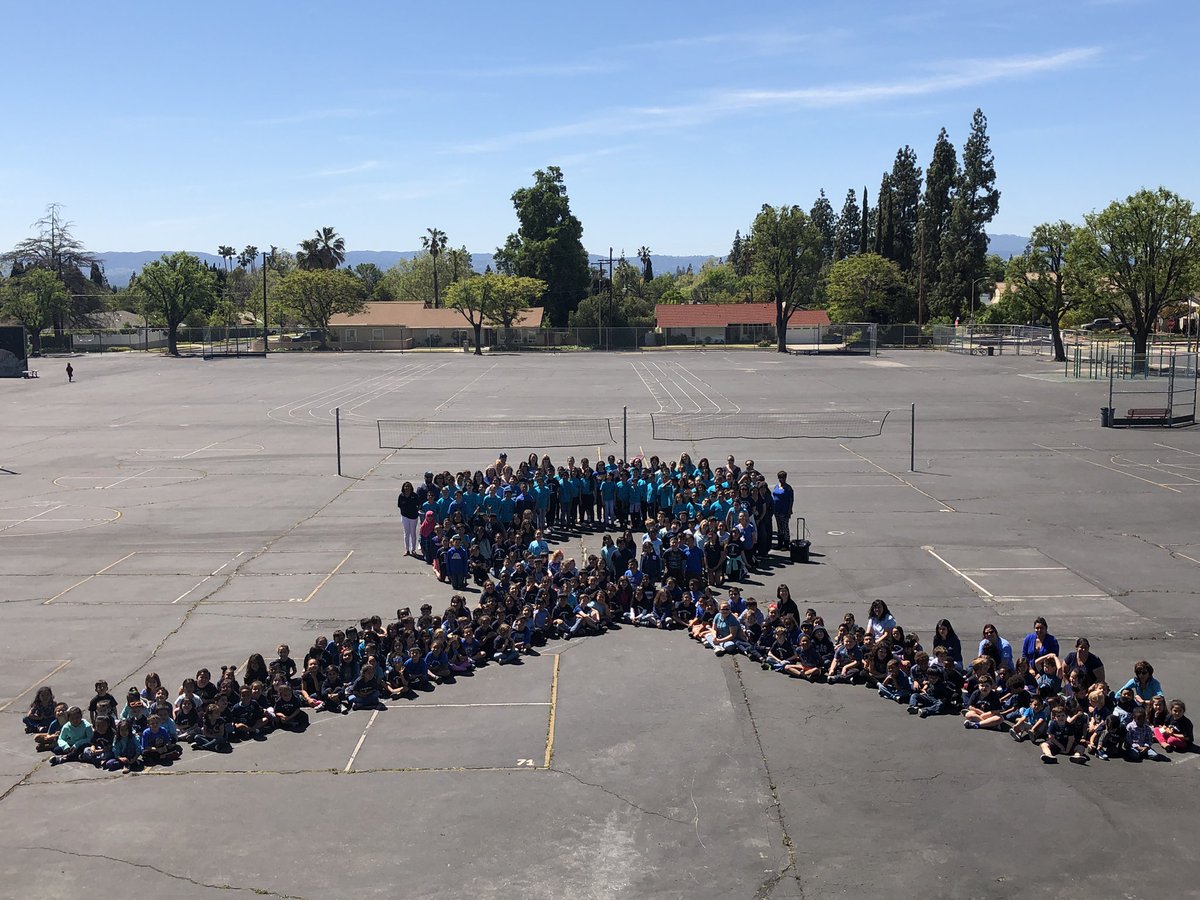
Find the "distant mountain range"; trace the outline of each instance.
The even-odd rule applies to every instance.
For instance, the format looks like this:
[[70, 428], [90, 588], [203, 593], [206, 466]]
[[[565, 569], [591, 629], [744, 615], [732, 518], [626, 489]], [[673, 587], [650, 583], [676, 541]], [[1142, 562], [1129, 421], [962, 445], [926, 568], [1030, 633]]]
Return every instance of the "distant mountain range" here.
[[[117, 287], [126, 287], [134, 274], [139, 271], [148, 263], [174, 251], [153, 250], [149, 251], [119, 251], [101, 252], [96, 255], [101, 258], [109, 283]], [[404, 259], [409, 259], [424, 251], [359, 251], [347, 251], [346, 265], [353, 266], [363, 263], [372, 263], [385, 271]], [[714, 255], [673, 256], [651, 254], [651, 260], [655, 274], [673, 273], [678, 269], [686, 271], [689, 266], [696, 272], [705, 262], [719, 258]], [[1005, 258], [1024, 252], [1027, 237], [1007, 234], [989, 235], [989, 250]], [[491, 253], [472, 253], [472, 262], [476, 271], [482, 272], [494, 262]], [[207, 263], [223, 266], [225, 261], [216, 254], [192, 251], [194, 255]], [[607, 255], [589, 254], [593, 267], [601, 260], [607, 261]], [[636, 256], [628, 256], [632, 264], [639, 265]]]
[[[102, 252], [95, 254], [101, 259], [109, 283], [116, 287], [126, 287], [134, 274], [141, 270], [146, 264], [174, 251], [120, 251]], [[351, 267], [364, 263], [372, 263], [385, 271], [404, 259], [409, 259], [425, 251], [347, 251], [345, 264]], [[651, 260], [655, 273], [661, 274], [673, 272], [678, 268], [685, 270], [691, 265], [696, 271], [706, 262], [715, 257], [703, 255], [685, 256], [652, 255]], [[494, 262], [491, 254], [472, 253], [472, 261], [475, 271], [482, 272]], [[212, 253], [189, 251], [206, 263], [222, 267], [226, 264], [221, 257]], [[588, 254], [593, 267], [602, 259], [607, 263], [607, 255]], [[640, 265], [635, 257], [629, 257], [633, 265]]]

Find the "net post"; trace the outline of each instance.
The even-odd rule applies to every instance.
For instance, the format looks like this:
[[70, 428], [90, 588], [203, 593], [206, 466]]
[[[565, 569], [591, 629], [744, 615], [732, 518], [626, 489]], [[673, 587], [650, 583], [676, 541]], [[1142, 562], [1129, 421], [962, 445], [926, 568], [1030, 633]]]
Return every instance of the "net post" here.
[[340, 407], [335, 408], [335, 427], [336, 443], [337, 465], [337, 473], [340, 478], [342, 474], [341, 443], [340, 428]]
[[910, 472], [915, 472], [915, 412], [916, 406], [914, 401], [911, 405], [910, 428]]
[[627, 422], [627, 405], [623, 407], [623, 436], [622, 445], [623, 449], [622, 458], [623, 462], [628, 463], [628, 448], [627, 439], [628, 435]]

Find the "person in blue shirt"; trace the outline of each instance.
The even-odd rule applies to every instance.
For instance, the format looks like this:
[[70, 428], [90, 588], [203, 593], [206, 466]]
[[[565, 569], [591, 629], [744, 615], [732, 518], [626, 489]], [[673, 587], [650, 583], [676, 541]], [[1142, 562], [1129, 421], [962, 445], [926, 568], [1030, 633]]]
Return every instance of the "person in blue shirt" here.
[[782, 470], [777, 473], [778, 482], [772, 490], [773, 511], [775, 519], [778, 542], [777, 547], [781, 550], [787, 550], [790, 543], [790, 522], [794, 507], [794, 490], [787, 482], [787, 472]]
[[403, 666], [404, 677], [409, 687], [424, 690], [432, 690], [433, 686], [430, 678], [428, 666], [421, 654], [421, 649], [419, 645], [414, 643], [409, 649], [409, 658], [404, 661]]
[[560, 473], [557, 478], [559, 486], [559, 497], [562, 510], [561, 514], [566, 527], [574, 528], [577, 522], [579, 501], [577, 485], [565, 468], [560, 468]]
[[445, 573], [454, 589], [462, 591], [466, 589], [469, 572], [469, 553], [462, 543], [461, 539], [456, 536], [451, 539], [449, 547], [445, 550]]
[[545, 478], [540, 474], [536, 476], [532, 492], [534, 505], [535, 521], [538, 529], [544, 531], [547, 526], [551, 494], [550, 488], [546, 485]]
[[435, 503], [435, 517], [438, 523], [444, 522], [450, 513], [450, 510], [453, 500], [449, 487], [443, 487], [439, 496]]
[[511, 486], [507, 486], [504, 490], [504, 494], [499, 503], [499, 508], [497, 514], [498, 519], [501, 524], [507, 527], [513, 522], [516, 512], [516, 504]]
[[727, 653], [736, 652], [742, 629], [740, 621], [733, 612], [728, 601], [721, 601], [718, 614], [713, 619], [711, 630], [705, 640], [707, 646], [714, 650], [715, 655], [722, 656]]
[[529, 543], [528, 548], [529, 552], [535, 557], [548, 557], [550, 550], [542, 530], [538, 529], [535, 533], [535, 539]]
[[618, 484], [614, 472], [607, 472], [599, 486], [604, 508], [603, 523], [606, 528], [614, 527], [616, 520], [616, 504], [618, 489]]

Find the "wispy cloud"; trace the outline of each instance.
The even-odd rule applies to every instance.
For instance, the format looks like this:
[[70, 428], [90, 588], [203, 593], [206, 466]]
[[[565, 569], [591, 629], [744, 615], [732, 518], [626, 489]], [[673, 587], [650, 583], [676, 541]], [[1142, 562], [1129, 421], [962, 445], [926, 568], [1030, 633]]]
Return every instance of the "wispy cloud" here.
[[630, 45], [630, 49], [661, 51], [722, 48], [742, 55], [757, 56], [768, 56], [792, 52], [801, 47], [828, 42], [842, 37], [848, 33], [840, 29], [817, 32], [762, 31], [733, 33], [716, 33], [668, 38]]
[[289, 115], [271, 117], [257, 120], [261, 125], [290, 125], [341, 119], [358, 119], [374, 117], [385, 114], [388, 110], [382, 109], [375, 109], [347, 107], [343, 108], [329, 108], [304, 111]]
[[984, 60], [944, 62], [934, 74], [890, 81], [838, 84], [786, 89], [749, 89], [717, 91], [694, 103], [616, 109], [588, 119], [503, 135], [470, 144], [447, 148], [447, 152], [476, 153], [494, 152], [518, 146], [569, 138], [602, 135], [608, 136], [691, 126], [742, 113], [774, 108], [827, 108], [926, 96], [1078, 67], [1096, 58], [1101, 50], [1093, 47], [1069, 49], [1039, 56], [1024, 56]]
[[357, 164], [339, 168], [327, 168], [310, 173], [307, 177], [318, 178], [338, 177], [363, 173], [381, 169], [382, 165], [378, 160], [368, 160]]
[[1076, 48], [1042, 56], [1015, 57], [980, 61], [974, 60], [948, 66], [943, 73], [924, 78], [887, 82], [827, 86], [786, 90], [749, 90], [726, 92], [716, 95], [715, 104], [735, 109], [781, 105], [817, 107], [838, 106], [905, 97], [921, 96], [1074, 67], [1090, 60], [1099, 54], [1098, 48]]
[[517, 64], [483, 68], [458, 68], [445, 70], [440, 74], [458, 77], [475, 78], [536, 77], [569, 77], [608, 73], [627, 68], [626, 64], [614, 60], [602, 62], [580, 62]]

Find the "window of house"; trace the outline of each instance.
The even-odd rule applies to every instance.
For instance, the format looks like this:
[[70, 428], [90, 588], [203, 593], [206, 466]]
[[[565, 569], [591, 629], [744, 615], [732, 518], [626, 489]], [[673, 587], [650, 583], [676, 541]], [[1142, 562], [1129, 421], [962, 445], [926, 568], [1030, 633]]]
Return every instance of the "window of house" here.
[[382, 341], [384, 338], [384, 328], [372, 328], [372, 341]]
[[357, 341], [357, 336], [356, 329], [352, 328], [346, 328], [344, 331], [345, 341], [349, 342], [353, 342]]

